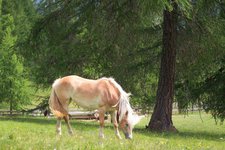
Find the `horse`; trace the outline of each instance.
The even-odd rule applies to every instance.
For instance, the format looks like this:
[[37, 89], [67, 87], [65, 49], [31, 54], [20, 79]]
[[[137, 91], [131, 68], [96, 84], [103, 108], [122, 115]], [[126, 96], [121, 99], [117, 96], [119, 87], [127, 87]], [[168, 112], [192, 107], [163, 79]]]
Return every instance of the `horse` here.
[[114, 126], [115, 132], [117, 138], [122, 139], [120, 135], [118, 127], [122, 129], [126, 139], [132, 139], [132, 131], [135, 125], [141, 120], [142, 116], [138, 116], [138, 115], [134, 113], [129, 102], [130, 96], [131, 94], [124, 91], [122, 87], [112, 78], [108, 78], [104, 77], [96, 80], [91, 79], [87, 79], [74, 75], [69, 75], [71, 76], [66, 76], [55, 80], [52, 86], [51, 94], [49, 100], [49, 106], [51, 111], [57, 119], [56, 128], [56, 133], [61, 136], [61, 120], [64, 119], [67, 125], [69, 135], [73, 135], [73, 131], [70, 124], [69, 119], [68, 106], [71, 100], [75, 102], [78, 105], [86, 109], [91, 110], [98, 110], [99, 116], [100, 127], [99, 132], [99, 137], [104, 138], [103, 130], [105, 113], [109, 112], [111, 116], [112, 122]]

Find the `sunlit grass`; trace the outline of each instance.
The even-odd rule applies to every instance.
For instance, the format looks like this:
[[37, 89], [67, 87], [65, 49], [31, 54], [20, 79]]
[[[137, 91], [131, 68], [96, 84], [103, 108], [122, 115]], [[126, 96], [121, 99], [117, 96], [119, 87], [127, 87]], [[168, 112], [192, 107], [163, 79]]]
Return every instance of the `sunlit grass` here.
[[160, 133], [150, 132], [145, 129], [145, 126], [148, 122], [150, 117], [146, 117], [134, 130], [133, 140], [118, 140], [114, 134], [113, 126], [107, 122], [104, 131], [105, 135], [105, 139], [101, 140], [98, 137], [99, 126], [97, 121], [86, 121], [74, 120], [71, 122], [74, 130], [74, 136], [69, 136], [65, 124], [62, 124], [62, 136], [56, 136], [55, 131], [55, 119], [39, 118], [33, 118], [19, 117], [11, 119], [10, 118], [0, 117], [0, 149], [17, 149], [26, 150], [33, 149], [31, 150], [50, 149], [59, 149], [63, 150], [68, 149], [83, 149], [87, 150], [94, 149], [133, 149], [154, 150], [169, 149], [174, 150], [179, 149], [194, 149], [192, 150], [201, 149], [225, 149], [225, 125], [216, 125], [210, 115], [202, 114], [203, 123], [198, 114], [192, 114], [188, 116], [176, 115], [173, 116], [174, 124], [179, 131], [179, 133]]

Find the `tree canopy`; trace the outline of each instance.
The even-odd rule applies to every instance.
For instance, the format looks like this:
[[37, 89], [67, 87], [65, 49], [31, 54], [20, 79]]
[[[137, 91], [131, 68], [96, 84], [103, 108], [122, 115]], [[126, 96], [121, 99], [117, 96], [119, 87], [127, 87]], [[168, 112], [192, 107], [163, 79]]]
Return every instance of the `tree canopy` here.
[[[155, 103], [161, 60], [163, 44], [163, 11], [167, 9], [170, 13], [173, 9], [171, 1], [163, 0], [150, 1], [148, 0], [139, 1], [135, 0], [116, 0], [112, 1], [100, 0], [32, 0], [1, 0], [0, 27], [0, 54], [0, 73], [2, 77], [0, 84], [2, 89], [0, 94], [7, 99], [20, 99], [22, 104], [23, 98], [14, 93], [29, 93], [26, 84], [34, 82], [36, 86], [49, 87], [56, 78], [71, 74], [74, 74], [90, 78], [98, 78], [104, 76], [112, 76], [123, 86], [126, 91], [131, 91], [133, 95], [131, 102], [138, 108], [140, 108], [144, 111], [150, 111], [153, 107]], [[225, 4], [224, 0], [211, 1], [205, 0], [194, 0], [190, 1], [182, 0], [176, 1], [178, 6], [176, 30], [177, 34], [176, 47], [176, 64], [174, 97], [174, 101], [178, 103], [180, 113], [192, 105], [203, 108], [213, 114], [215, 118], [219, 117], [223, 120], [225, 113], [223, 103], [225, 99], [223, 90], [225, 86], [224, 82], [225, 34]], [[10, 93], [6, 86], [15, 91]], [[2, 102], [4, 98], [0, 100]]]

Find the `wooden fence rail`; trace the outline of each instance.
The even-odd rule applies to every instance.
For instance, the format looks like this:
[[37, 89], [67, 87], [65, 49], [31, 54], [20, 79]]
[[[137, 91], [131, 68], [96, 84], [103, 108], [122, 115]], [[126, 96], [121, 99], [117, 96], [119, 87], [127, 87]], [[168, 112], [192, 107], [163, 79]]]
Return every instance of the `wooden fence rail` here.
[[15, 116], [20, 115], [24, 115], [24, 112], [20, 111], [13, 111], [1, 110], [0, 112], [0, 116], [7, 116], [11, 115]]
[[[74, 110], [69, 112], [70, 119], [80, 119], [87, 120], [94, 119], [98, 119], [98, 115], [99, 116], [97, 111], [84, 111]], [[42, 116], [44, 116], [44, 113], [41, 111], [40, 110], [31, 112], [19, 111], [12, 111], [4, 110], [0, 110], [0, 116], [23, 116], [23, 115], [35, 117]], [[49, 114], [48, 118], [49, 117], [53, 117], [53, 114]], [[107, 117], [109, 116], [105, 115], [105, 119], [109, 118]]]

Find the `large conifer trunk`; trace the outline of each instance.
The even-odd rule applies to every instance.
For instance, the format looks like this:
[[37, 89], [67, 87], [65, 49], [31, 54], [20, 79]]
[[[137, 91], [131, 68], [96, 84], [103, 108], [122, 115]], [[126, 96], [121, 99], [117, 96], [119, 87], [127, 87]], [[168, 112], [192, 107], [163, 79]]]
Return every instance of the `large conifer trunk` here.
[[163, 44], [161, 60], [161, 64], [159, 78], [157, 93], [156, 100], [156, 105], [155, 105], [153, 113], [148, 126], [148, 129], [156, 131], [177, 131], [175, 127], [173, 126], [172, 117], [172, 106], [174, 94], [174, 84], [175, 72], [176, 50], [176, 27], [177, 15], [176, 10], [177, 12], [177, 6], [175, 2], [174, 1], [173, 7], [174, 7], [173, 11], [169, 12], [168, 10], [164, 10], [163, 33]]

